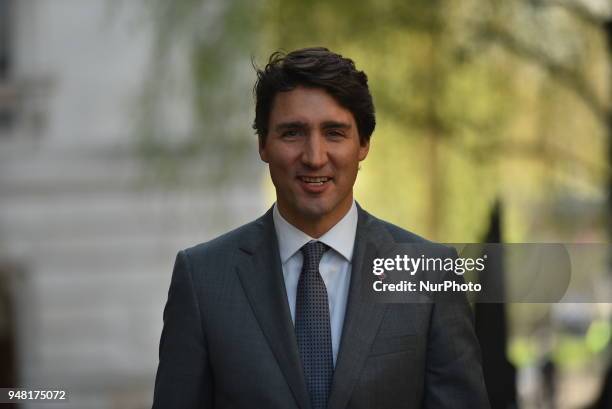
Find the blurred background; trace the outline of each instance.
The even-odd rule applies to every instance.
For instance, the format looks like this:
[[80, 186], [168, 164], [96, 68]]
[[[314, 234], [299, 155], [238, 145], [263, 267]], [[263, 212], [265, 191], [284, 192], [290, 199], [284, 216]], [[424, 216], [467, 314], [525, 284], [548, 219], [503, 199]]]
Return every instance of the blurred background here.
[[[71, 391], [67, 408], [148, 408], [151, 404], [163, 310], [176, 251], [214, 237], [259, 216], [273, 203], [274, 195], [251, 128], [254, 112], [252, 63], [262, 67], [273, 50], [322, 45], [353, 59], [368, 74], [377, 112], [377, 125], [368, 159], [362, 163], [355, 198], [370, 212], [430, 239], [445, 242], [534, 242], [609, 243], [612, 232], [612, 2], [605, 0], [365, 0], [357, 4], [347, 0], [0, 0], [0, 387], [62, 387]], [[483, 349], [485, 375], [493, 408], [612, 408], [611, 335], [612, 310], [608, 304], [580, 303], [476, 305], [476, 327]], [[596, 267], [600, 275], [590, 286], [608, 291], [612, 257], [608, 253]]]

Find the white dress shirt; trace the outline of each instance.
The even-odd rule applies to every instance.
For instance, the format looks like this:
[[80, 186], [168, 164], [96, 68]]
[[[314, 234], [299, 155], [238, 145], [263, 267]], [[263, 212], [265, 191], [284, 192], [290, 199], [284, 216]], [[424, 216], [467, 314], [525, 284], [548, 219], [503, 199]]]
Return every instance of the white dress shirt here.
[[352, 258], [357, 226], [358, 216], [356, 205], [353, 200], [352, 206], [344, 217], [327, 232], [318, 239], [314, 239], [291, 224], [282, 217], [275, 203], [273, 211], [273, 218], [279, 245], [279, 249], [286, 291], [292, 319], [295, 325], [295, 310], [297, 287], [303, 263], [303, 257], [300, 248], [310, 241], [317, 240], [329, 246], [329, 250], [324, 253], [319, 266], [319, 271], [327, 289], [329, 305], [333, 359], [335, 365], [340, 343], [349, 289]]

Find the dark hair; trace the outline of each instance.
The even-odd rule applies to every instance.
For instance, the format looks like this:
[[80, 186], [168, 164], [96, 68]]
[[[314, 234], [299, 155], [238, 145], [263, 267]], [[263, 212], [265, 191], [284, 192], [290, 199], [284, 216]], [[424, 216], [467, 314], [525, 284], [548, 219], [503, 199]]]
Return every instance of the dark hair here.
[[263, 70], [256, 68], [257, 78], [254, 88], [254, 93], [256, 100], [255, 118], [253, 126], [262, 144], [264, 144], [268, 133], [269, 118], [275, 96], [279, 92], [289, 91], [299, 86], [322, 88], [335, 99], [337, 103], [352, 113], [356, 122], [361, 144], [366, 143], [370, 139], [375, 127], [375, 115], [373, 101], [367, 85], [367, 77], [365, 73], [357, 70], [353, 61], [322, 47], [298, 49], [287, 54], [279, 51], [273, 53], [270, 57], [268, 63]]

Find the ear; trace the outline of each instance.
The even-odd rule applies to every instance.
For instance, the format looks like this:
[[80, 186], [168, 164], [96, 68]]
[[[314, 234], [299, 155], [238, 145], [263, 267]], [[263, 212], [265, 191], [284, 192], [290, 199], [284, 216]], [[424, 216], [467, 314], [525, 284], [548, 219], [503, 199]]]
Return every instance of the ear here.
[[258, 138], [259, 153], [260, 157], [263, 162], [268, 163], [268, 154], [266, 148], [265, 143], [261, 137]]
[[363, 161], [367, 156], [369, 151], [370, 142], [368, 141], [363, 144], [360, 144], [359, 151], [359, 156], [358, 154], [359, 161]]

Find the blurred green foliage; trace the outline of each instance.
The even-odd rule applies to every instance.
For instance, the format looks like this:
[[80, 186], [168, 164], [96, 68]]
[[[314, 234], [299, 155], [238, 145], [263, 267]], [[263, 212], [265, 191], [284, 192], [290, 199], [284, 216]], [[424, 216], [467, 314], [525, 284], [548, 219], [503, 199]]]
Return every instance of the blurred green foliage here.
[[[504, 204], [506, 241], [603, 240], [605, 185], [610, 172], [606, 153], [609, 131], [605, 120], [610, 104], [610, 59], [599, 17], [588, 10], [565, 3], [541, 0], [488, 1], [412, 0], [367, 0], [362, 2], [310, 0], [223, 1], [201, 0], [150, 0], [156, 34], [154, 68], [143, 121], [142, 146], [146, 157], [159, 158], [180, 170], [192, 161], [213, 173], [217, 179], [231, 175], [245, 177], [233, 168], [255, 154], [255, 135], [249, 128], [253, 116], [251, 56], [261, 66], [273, 50], [322, 45], [351, 58], [368, 74], [377, 109], [377, 125], [368, 159], [363, 163], [355, 194], [362, 205], [377, 215], [435, 240], [453, 242], [480, 241], [488, 226], [488, 215], [495, 200]], [[182, 46], [189, 57], [190, 93], [194, 117], [193, 131], [177, 143], [159, 130], [153, 105], [163, 97], [163, 83], [172, 51]]]

